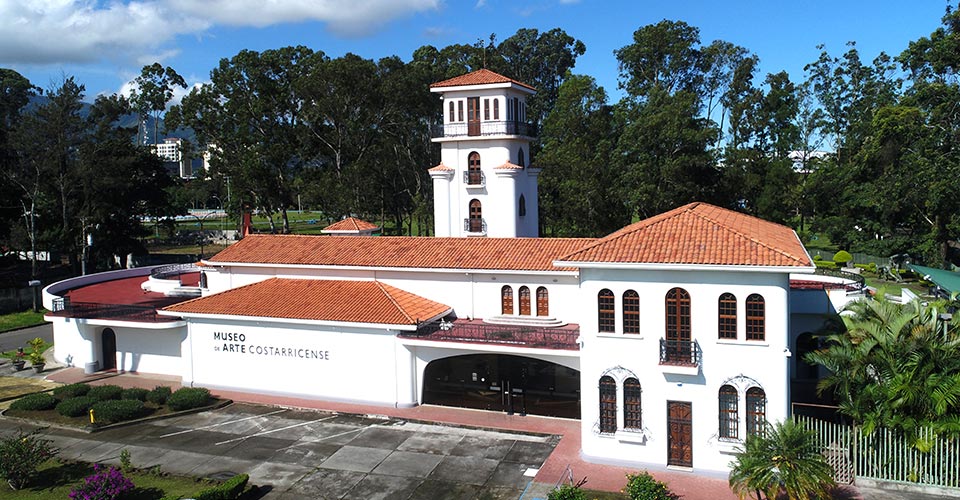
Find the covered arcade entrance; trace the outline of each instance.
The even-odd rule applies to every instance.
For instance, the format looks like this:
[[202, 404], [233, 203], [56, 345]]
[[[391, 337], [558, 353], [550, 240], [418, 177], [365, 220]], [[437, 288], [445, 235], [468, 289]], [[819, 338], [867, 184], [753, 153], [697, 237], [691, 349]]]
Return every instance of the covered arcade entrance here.
[[502, 354], [476, 354], [450, 357], [433, 361], [427, 365], [424, 374], [423, 403], [428, 404], [462, 407], [521, 414], [529, 414], [580, 419], [580, 374], [578, 370], [547, 361], [528, 357]]

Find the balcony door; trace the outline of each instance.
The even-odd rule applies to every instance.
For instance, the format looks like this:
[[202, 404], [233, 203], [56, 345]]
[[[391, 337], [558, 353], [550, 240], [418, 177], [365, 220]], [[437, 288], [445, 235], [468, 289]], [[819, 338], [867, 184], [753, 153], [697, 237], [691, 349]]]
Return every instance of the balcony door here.
[[482, 222], [482, 216], [481, 201], [474, 199], [469, 203], [469, 232], [474, 233], [479, 233], [483, 231]]
[[467, 99], [468, 111], [467, 116], [468, 120], [468, 136], [479, 136], [481, 128], [480, 125], [481, 121], [480, 108], [480, 97], [471, 97]]
[[691, 330], [691, 315], [690, 296], [688, 292], [681, 288], [674, 288], [667, 293], [665, 302], [666, 316], [666, 328], [665, 337], [667, 362], [675, 362], [688, 363], [692, 362]]
[[519, 314], [525, 316], [531, 315], [531, 295], [530, 290], [527, 286], [522, 286], [519, 290]]

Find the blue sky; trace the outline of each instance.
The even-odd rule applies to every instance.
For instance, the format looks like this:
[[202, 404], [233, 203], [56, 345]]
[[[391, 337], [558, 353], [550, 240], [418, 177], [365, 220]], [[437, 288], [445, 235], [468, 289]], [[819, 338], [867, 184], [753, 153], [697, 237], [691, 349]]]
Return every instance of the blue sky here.
[[635, 29], [664, 19], [681, 20], [699, 28], [704, 44], [719, 38], [743, 46], [759, 56], [763, 73], [787, 70], [795, 81], [803, 79], [803, 66], [817, 58], [821, 43], [835, 56], [846, 51], [846, 41], [855, 41], [863, 59], [869, 61], [882, 50], [896, 56], [908, 43], [938, 28], [948, 0], [725, 0], [635, 0], [631, 1], [571, 0], [189, 0], [0, 0], [0, 67], [11, 67], [45, 89], [70, 74], [86, 85], [88, 96], [124, 91], [143, 65], [157, 61], [173, 67], [191, 84], [203, 82], [221, 58], [230, 58], [242, 49], [260, 50], [301, 44], [335, 57], [350, 52], [374, 59], [395, 54], [408, 61], [414, 49], [428, 44], [440, 47], [456, 43], [473, 43], [495, 32], [500, 41], [522, 28], [550, 29], [558, 27], [584, 42], [588, 51], [579, 60], [575, 71], [595, 77], [613, 98], [617, 98], [618, 67], [613, 51], [630, 43]]

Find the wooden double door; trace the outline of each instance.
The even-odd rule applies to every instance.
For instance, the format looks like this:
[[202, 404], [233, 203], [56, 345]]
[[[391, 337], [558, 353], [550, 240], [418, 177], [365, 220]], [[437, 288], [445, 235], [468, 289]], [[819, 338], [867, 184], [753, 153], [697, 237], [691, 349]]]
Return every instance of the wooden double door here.
[[692, 467], [692, 402], [668, 401], [667, 406], [668, 436], [668, 465], [687, 467]]

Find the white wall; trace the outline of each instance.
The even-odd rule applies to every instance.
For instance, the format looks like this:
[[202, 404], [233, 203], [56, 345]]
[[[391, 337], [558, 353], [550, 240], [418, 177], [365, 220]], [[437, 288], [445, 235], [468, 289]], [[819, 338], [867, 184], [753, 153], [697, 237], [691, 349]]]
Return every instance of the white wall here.
[[[740, 390], [740, 437], [746, 433], [745, 391], [753, 385], [760, 386], [767, 395], [766, 416], [771, 423], [787, 417], [789, 403], [788, 360], [783, 350], [788, 346], [787, 330], [789, 314], [787, 276], [781, 274], [713, 272], [583, 270], [581, 307], [581, 335], [585, 344], [581, 351], [582, 415], [582, 452], [588, 458], [651, 464], [663, 466], [667, 463], [667, 443], [666, 401], [693, 402], [693, 469], [725, 471], [736, 443], [721, 442], [717, 437], [719, 412], [718, 390], [726, 382]], [[664, 298], [668, 290], [678, 286], [690, 293], [692, 337], [702, 348], [701, 368], [690, 375], [659, 364], [659, 341], [665, 334]], [[599, 434], [599, 379], [605, 374], [613, 377], [618, 383], [618, 415], [622, 426], [622, 381], [628, 377], [636, 377], [642, 386], [643, 432], [608, 436]], [[738, 341], [717, 340], [718, 297], [725, 292], [735, 293], [738, 303]], [[765, 341], [745, 341], [745, 301], [750, 293], [759, 293], [765, 298]], [[616, 294], [616, 334], [597, 334], [597, 295], [605, 287]], [[622, 294], [627, 288], [639, 292], [641, 332], [638, 336], [622, 334]]]
[[64, 318], [48, 316], [54, 330], [55, 359], [59, 362], [69, 365], [83, 368], [88, 362], [98, 362], [101, 368], [105, 366], [102, 349], [102, 332], [108, 328], [114, 331], [116, 339], [116, 366], [118, 370], [179, 376], [184, 374], [189, 358], [182, 353], [186, 336], [186, 327], [181, 322], [161, 323], [142, 323]]

